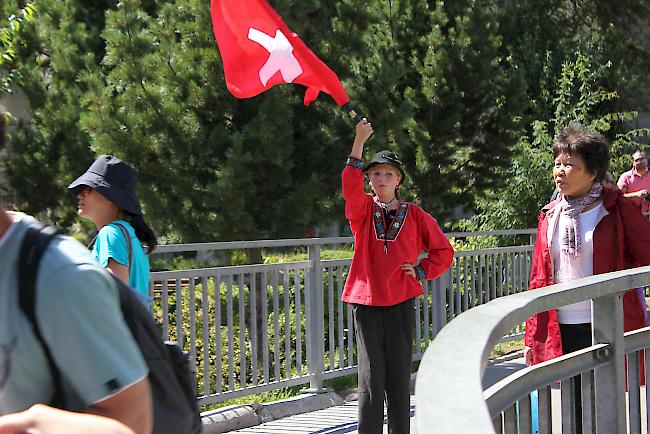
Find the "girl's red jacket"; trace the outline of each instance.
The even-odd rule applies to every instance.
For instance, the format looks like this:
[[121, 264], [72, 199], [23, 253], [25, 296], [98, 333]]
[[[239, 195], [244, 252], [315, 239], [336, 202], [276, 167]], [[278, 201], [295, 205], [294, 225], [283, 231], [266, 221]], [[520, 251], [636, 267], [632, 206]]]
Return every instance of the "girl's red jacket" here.
[[418, 278], [409, 275], [400, 267], [405, 263], [416, 263], [421, 252], [426, 251], [429, 255], [422, 259], [416, 268], [420, 279], [435, 279], [449, 268], [453, 260], [454, 250], [433, 217], [414, 203], [401, 202], [395, 218], [391, 223], [384, 220], [380, 204], [364, 191], [364, 175], [361, 169], [346, 164], [342, 174], [342, 188], [345, 201], [345, 216], [349, 220], [354, 239], [354, 255], [342, 296], [342, 302], [376, 306], [386, 306], [395, 305], [424, 293]]

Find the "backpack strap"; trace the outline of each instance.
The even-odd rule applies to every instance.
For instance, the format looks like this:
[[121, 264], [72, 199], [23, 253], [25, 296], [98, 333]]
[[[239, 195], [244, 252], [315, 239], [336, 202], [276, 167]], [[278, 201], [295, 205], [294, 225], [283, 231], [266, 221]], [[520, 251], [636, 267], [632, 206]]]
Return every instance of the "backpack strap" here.
[[18, 266], [18, 281], [19, 303], [21, 309], [32, 325], [32, 330], [42, 346], [51, 372], [54, 389], [53, 396], [49, 404], [54, 407], [64, 408], [65, 401], [63, 395], [60, 372], [55, 363], [49, 348], [42, 335], [35, 313], [36, 297], [36, 279], [41, 258], [51, 241], [58, 235], [62, 233], [60, 229], [53, 226], [49, 226], [39, 223], [39, 226], [32, 226], [28, 228], [22, 242]]
[[89, 243], [86, 245], [87, 249], [92, 251], [97, 238], [99, 234], [99, 232], [97, 231]]
[[131, 266], [132, 262], [132, 243], [130, 234], [126, 228], [125, 226], [120, 223], [114, 222], [112, 224], [118, 227], [122, 234], [125, 239], [126, 244], [127, 246], [128, 256], [129, 258], [127, 267], [130, 273]]

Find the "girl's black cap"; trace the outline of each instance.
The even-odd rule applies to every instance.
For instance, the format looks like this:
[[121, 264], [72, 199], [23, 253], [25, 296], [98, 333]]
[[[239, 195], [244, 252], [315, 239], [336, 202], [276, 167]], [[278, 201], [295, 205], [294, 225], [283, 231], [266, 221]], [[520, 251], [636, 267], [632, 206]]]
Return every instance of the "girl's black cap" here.
[[364, 167], [363, 171], [366, 172], [376, 165], [381, 164], [389, 164], [395, 167], [400, 171], [401, 175], [403, 181], [405, 177], [405, 173], [402, 167], [402, 163], [397, 154], [387, 150], [383, 150], [376, 153], [373, 157], [371, 161]]

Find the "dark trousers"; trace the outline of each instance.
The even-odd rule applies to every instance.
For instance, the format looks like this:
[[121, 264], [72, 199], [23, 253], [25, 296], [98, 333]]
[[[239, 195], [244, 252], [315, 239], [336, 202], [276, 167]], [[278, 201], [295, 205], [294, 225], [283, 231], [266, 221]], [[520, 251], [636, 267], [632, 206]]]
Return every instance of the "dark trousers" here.
[[376, 306], [354, 305], [355, 332], [357, 341], [359, 398], [358, 407], [359, 424], [358, 429], [359, 434], [381, 434], [383, 429], [384, 400], [386, 401], [388, 417], [389, 434], [408, 434], [410, 429], [410, 379], [412, 359], [412, 339], [414, 320], [414, 301], [412, 299], [393, 306]]
[[[563, 351], [564, 355], [578, 350], [586, 348], [592, 345], [592, 335], [590, 322], [583, 324], [560, 324], [560, 332]], [[575, 396], [574, 407], [576, 414], [576, 434], [582, 434], [582, 421], [581, 417], [582, 413], [581, 392], [581, 378], [579, 374], [578, 376], [573, 377], [574, 385], [574, 394]]]

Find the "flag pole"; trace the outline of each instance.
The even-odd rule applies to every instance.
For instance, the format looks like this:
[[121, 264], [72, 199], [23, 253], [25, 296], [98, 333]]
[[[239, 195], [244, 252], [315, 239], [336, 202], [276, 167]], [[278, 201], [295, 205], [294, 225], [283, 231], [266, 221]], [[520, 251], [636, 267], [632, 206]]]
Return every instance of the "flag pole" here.
[[353, 121], [354, 121], [355, 125], [359, 123], [363, 120], [363, 116], [356, 112], [356, 111], [349, 102], [345, 103], [342, 107], [347, 113]]

